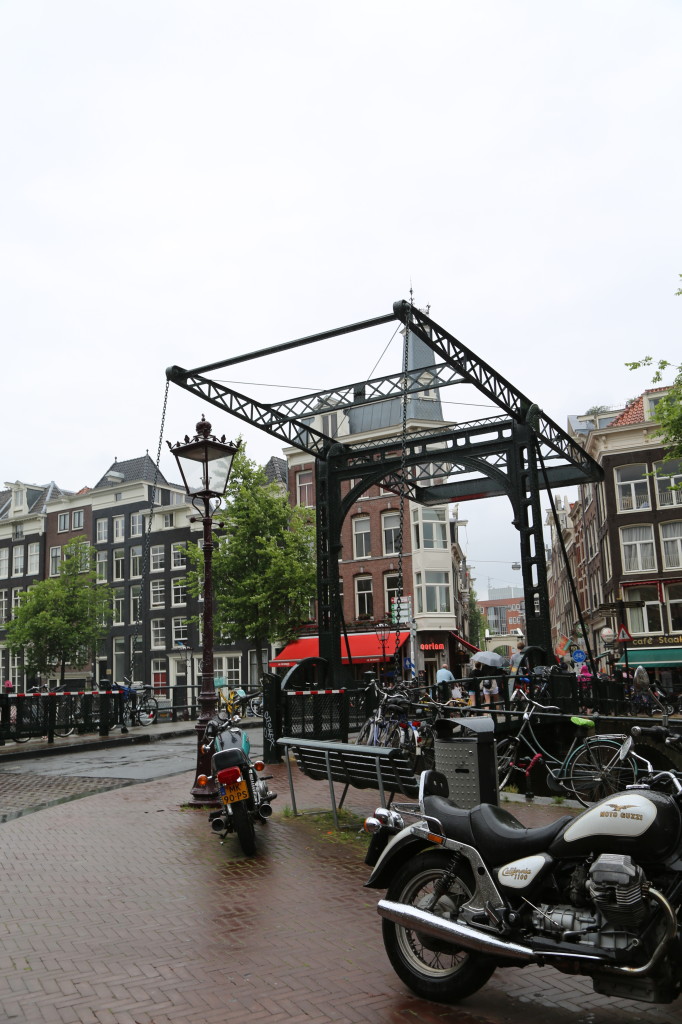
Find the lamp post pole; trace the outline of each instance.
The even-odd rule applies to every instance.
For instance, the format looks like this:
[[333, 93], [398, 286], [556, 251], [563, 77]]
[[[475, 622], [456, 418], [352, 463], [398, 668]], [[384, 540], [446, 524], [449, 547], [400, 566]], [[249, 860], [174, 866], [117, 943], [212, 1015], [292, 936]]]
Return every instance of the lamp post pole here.
[[[215, 805], [220, 801], [217, 783], [211, 776], [211, 752], [204, 749], [203, 740], [207, 723], [216, 714], [217, 700], [214, 682], [214, 611], [212, 569], [213, 546], [213, 500], [222, 498], [226, 490], [233, 459], [239, 446], [226, 442], [225, 437], [218, 439], [211, 434], [211, 424], [202, 416], [193, 439], [186, 436], [183, 443], [169, 446], [177, 461], [187, 491], [203, 525], [203, 634], [201, 687], [198, 698], [199, 712], [196, 724], [197, 744], [197, 757], [195, 779], [191, 792], [192, 803], [198, 806]], [[209, 779], [204, 785], [199, 783], [199, 776]]]

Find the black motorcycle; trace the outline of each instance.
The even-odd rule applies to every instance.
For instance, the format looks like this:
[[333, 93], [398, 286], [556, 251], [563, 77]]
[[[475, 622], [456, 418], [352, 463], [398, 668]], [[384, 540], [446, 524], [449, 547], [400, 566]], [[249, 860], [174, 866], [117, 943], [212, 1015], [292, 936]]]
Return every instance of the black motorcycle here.
[[237, 726], [241, 717], [222, 712], [207, 723], [203, 741], [204, 751], [214, 750], [211, 758], [212, 774], [218, 784], [222, 807], [210, 813], [209, 820], [213, 831], [221, 834], [221, 842], [229, 834], [236, 833], [245, 856], [252, 856], [256, 851], [255, 822], [265, 822], [272, 814], [271, 802], [278, 796], [267, 785], [272, 776], [257, 777], [265, 768], [265, 763], [261, 759], [251, 760], [248, 733]]
[[[682, 776], [674, 771], [655, 772], [650, 763], [632, 750], [632, 736], [621, 747], [621, 757], [635, 758], [642, 771], [635, 784], [580, 813], [537, 828], [525, 828], [511, 813], [491, 803], [464, 810], [449, 801], [447, 778], [437, 770], [422, 773], [418, 805], [393, 804], [390, 810], [380, 809], [364, 825], [373, 836], [366, 860], [374, 868], [365, 886], [388, 890], [379, 904], [385, 949], [393, 967], [405, 984], [421, 997], [450, 1004], [480, 989], [498, 967], [535, 964], [590, 977], [596, 993], [654, 1003], [672, 1003], [682, 990]], [[658, 725], [647, 729], [635, 727], [632, 733], [682, 748], [682, 736]]]

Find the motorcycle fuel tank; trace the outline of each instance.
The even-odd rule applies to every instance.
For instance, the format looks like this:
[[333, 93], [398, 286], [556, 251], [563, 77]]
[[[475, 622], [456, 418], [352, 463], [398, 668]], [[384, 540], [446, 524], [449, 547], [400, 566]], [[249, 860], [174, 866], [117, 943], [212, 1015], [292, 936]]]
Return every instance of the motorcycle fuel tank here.
[[614, 852], [629, 854], [641, 862], [658, 860], [673, 853], [679, 845], [681, 828], [680, 813], [674, 801], [666, 794], [633, 790], [615, 794], [583, 812], [569, 824], [553, 842], [549, 849], [550, 855], [558, 859], [591, 853]]

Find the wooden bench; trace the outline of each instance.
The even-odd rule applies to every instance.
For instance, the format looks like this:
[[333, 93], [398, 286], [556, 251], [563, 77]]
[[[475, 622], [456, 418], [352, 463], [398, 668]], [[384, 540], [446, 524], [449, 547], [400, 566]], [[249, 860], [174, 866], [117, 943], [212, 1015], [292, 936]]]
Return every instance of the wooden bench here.
[[277, 744], [283, 748], [288, 773], [293, 813], [297, 814], [290, 753], [294, 756], [300, 770], [311, 779], [328, 781], [335, 825], [339, 828], [334, 783], [341, 783], [345, 787], [337, 809], [342, 807], [349, 788], [378, 790], [381, 806], [388, 806], [397, 792], [415, 800], [419, 791], [419, 781], [404, 752], [397, 748], [359, 745], [337, 742], [284, 737], [277, 740]]

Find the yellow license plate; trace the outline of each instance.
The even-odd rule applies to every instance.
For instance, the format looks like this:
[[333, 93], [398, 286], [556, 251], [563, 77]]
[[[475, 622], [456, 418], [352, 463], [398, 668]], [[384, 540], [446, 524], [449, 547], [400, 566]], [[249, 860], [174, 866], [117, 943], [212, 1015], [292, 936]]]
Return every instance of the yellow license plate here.
[[221, 785], [221, 798], [224, 806], [234, 802], [239, 802], [248, 799], [249, 795], [248, 787], [245, 781], [227, 785]]

